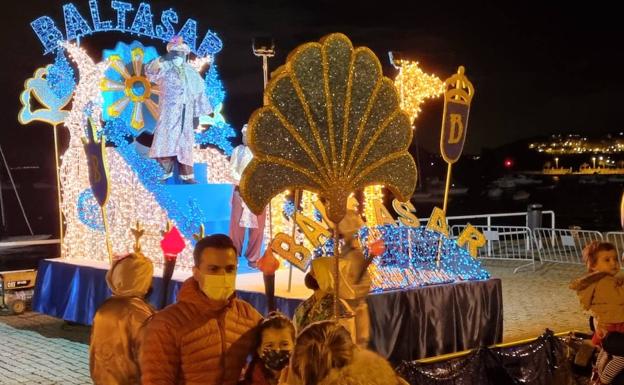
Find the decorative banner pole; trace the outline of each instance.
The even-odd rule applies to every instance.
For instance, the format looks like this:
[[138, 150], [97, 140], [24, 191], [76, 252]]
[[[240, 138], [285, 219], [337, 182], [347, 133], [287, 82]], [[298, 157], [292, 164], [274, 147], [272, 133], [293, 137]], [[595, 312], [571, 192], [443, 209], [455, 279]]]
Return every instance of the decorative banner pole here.
[[[296, 214], [298, 210], [299, 206], [300, 198], [302, 190], [296, 189], [294, 192], [294, 204], [295, 210], [293, 214], [292, 221], [292, 228], [291, 235], [292, 239], [296, 241]], [[291, 292], [292, 284], [292, 278], [293, 266], [294, 265], [290, 264], [289, 269], [288, 288], [288, 292]]]
[[263, 273], [263, 277], [265, 288], [265, 294], [267, 298], [267, 306], [268, 314], [276, 310], [275, 297], [275, 271], [279, 268], [280, 264], [273, 254], [272, 248], [268, 245], [263, 256], [257, 262], [257, 266]]
[[[475, 91], [473, 85], [464, 74], [465, 70], [463, 66], [460, 66], [457, 73], [445, 80], [444, 107], [440, 141], [440, 150], [443, 158], [447, 163], [447, 172], [442, 213], [446, 216], [451, 178], [451, 174], [452, 164], [456, 162], [460, 157], [463, 150], [467, 131], [470, 106]], [[440, 259], [440, 250], [438, 250], [437, 262], [439, 265]]]
[[54, 124], [53, 127], [54, 140], [55, 158], [56, 181], [57, 185], [57, 197], [59, 217], [59, 229], [60, 251], [60, 256], [63, 257], [63, 219], [61, 188], [60, 173], [58, 141], [58, 132], [57, 128], [58, 124]]
[[474, 88], [472, 84], [464, 74], [464, 67], [460, 66], [457, 73], [452, 76], [445, 81], [446, 89], [444, 95], [444, 108], [440, 144], [440, 148], [443, 159], [447, 162], [447, 174], [443, 207], [443, 211], [446, 216], [451, 176], [451, 172], [452, 164], [456, 162], [460, 157], [463, 150], [467, 131], [469, 112], [472, 99], [474, 95]]
[[87, 138], [82, 138], [83, 143], [88, 163], [89, 180], [93, 194], [101, 208], [106, 240], [107, 249], [109, 257], [109, 261], [112, 265], [113, 255], [106, 210], [106, 205], [109, 195], [109, 176], [106, 158], [105, 145], [105, 138], [103, 134], [98, 143], [96, 136], [96, 128], [93, 120], [89, 118], [88, 121]]

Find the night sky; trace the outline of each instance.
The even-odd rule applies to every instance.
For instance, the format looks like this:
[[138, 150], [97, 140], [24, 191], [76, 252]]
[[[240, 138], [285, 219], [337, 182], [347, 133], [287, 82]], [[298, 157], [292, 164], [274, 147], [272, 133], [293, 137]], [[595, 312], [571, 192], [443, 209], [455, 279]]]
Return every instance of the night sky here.
[[[157, 23], [162, 11], [174, 7], [180, 18], [179, 28], [188, 17], [197, 19], [199, 40], [209, 28], [222, 38], [225, 48], [216, 58], [228, 94], [225, 106], [226, 119], [239, 129], [262, 100], [261, 60], [251, 53], [252, 36], [271, 36], [275, 38], [278, 55], [269, 61], [272, 70], [283, 63], [287, 54], [299, 44], [314, 41], [331, 32], [344, 32], [356, 46], [369, 46], [383, 62], [385, 76], [395, 77], [396, 72], [388, 61], [387, 50], [402, 51], [406, 57], [418, 60], [424, 70], [444, 78], [455, 72], [458, 65], [464, 65], [477, 91], [473, 101], [465, 153], [478, 153], [482, 148], [495, 147], [521, 139], [561, 132], [597, 134], [623, 129], [620, 118], [622, 89], [622, 37], [619, 15], [614, 6], [601, 6], [585, 3], [584, 7], [570, 5], [560, 6], [515, 2], [514, 6], [464, 4], [459, 7], [443, 1], [374, 2], [302, 1], [154, 1], [150, 3]], [[20, 125], [16, 118], [20, 105], [18, 97], [24, 82], [36, 69], [53, 61], [53, 55], [43, 56], [42, 46], [30, 26], [30, 22], [41, 15], [51, 16], [63, 31], [62, 2], [24, 0], [4, 6], [2, 27], [4, 39], [2, 78], [1, 142], [12, 166], [35, 164], [48, 161], [53, 147], [51, 129], [43, 124]], [[438, 99], [424, 104], [424, 111], [416, 123], [418, 144], [437, 153], [442, 102]], [[131, 37], [118, 33], [99, 34], [80, 41], [99, 60], [102, 49], [113, 47], [118, 40], [131, 41]], [[100, 1], [101, 19], [114, 19], [115, 15], [108, 1]], [[73, 0], [82, 14], [91, 23], [87, 0]], [[161, 42], [144, 38], [142, 43], [164, 48]], [[135, 10], [140, 2], [132, 0]], [[134, 17], [134, 10], [129, 16], [129, 23]]]

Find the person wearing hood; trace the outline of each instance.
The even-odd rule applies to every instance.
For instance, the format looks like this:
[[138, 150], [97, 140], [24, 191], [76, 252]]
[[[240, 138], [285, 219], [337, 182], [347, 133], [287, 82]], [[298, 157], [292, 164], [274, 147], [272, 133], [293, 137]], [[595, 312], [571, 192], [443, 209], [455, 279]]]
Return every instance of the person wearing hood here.
[[90, 341], [90, 372], [94, 385], [140, 385], [140, 372], [138, 362], [138, 354], [143, 338], [144, 324], [154, 312], [153, 308], [144, 298], [152, 285], [153, 267], [152, 262], [141, 253], [133, 253], [114, 261], [106, 276], [106, 281], [113, 294], [98, 309], [94, 318]]
[[611, 331], [624, 332], [624, 278], [620, 272], [620, 264], [615, 246], [610, 243], [594, 241], [588, 244], [583, 251], [583, 258], [588, 270], [588, 273], [570, 283], [570, 288], [576, 292], [583, 310], [589, 311], [592, 315], [597, 326], [593, 341], [595, 345], [599, 345], [602, 338], [606, 333]]
[[229, 237], [222, 234], [215, 234], [202, 239], [195, 245], [193, 275], [183, 283], [178, 295], [178, 302], [155, 314], [147, 325], [146, 336], [140, 353], [141, 379], [143, 385], [236, 385], [248, 356], [253, 352], [257, 334], [257, 326], [262, 317], [250, 304], [237, 298], [235, 294], [235, 284], [237, 268], [237, 251]]
[[[344, 242], [341, 248], [339, 264], [338, 306], [339, 312], [338, 322], [348, 330], [356, 343], [362, 347], [367, 347], [369, 340], [370, 321], [366, 299], [370, 290], [371, 282], [362, 248], [357, 236], [359, 229], [365, 224], [357, 211], [357, 201], [351, 196], [348, 205], [346, 215], [336, 228]], [[306, 286], [314, 291], [313, 295], [296, 309], [294, 320], [297, 330], [301, 330], [313, 322], [332, 319], [334, 298], [333, 294], [335, 289], [334, 274], [335, 257], [320, 257], [313, 260], [311, 270], [306, 276]]]

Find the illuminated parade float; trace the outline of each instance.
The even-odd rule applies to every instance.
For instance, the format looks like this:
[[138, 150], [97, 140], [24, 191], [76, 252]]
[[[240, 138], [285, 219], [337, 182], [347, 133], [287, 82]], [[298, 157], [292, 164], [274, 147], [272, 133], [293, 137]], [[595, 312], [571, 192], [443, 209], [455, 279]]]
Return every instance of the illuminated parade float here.
[[[239, 243], [238, 294], [263, 313], [274, 307], [291, 316], [296, 306], [312, 293], [304, 284], [304, 277], [316, 259], [334, 256], [334, 245], [340, 242], [337, 229], [347, 211], [357, 210], [364, 221], [356, 236], [363, 247], [371, 282], [368, 306], [371, 316], [371, 346], [392, 361], [418, 358], [500, 342], [502, 338], [502, 297], [500, 280], [492, 279], [475, 257], [486, 238], [470, 224], [452, 234], [446, 220], [447, 198], [442, 208], [435, 208], [426, 224], [420, 222], [410, 201], [419, 174], [408, 150], [413, 138], [413, 125], [425, 99], [444, 97], [440, 151], [448, 166], [446, 189], [448, 195], [452, 165], [459, 160], [466, 137], [470, 107], [475, 91], [462, 66], [445, 81], [424, 72], [415, 61], [393, 60], [399, 72], [394, 81], [383, 75], [378, 57], [368, 48], [354, 46], [346, 35], [335, 33], [297, 47], [267, 81], [263, 100], [245, 128], [231, 126], [222, 112], [227, 93], [218, 70], [219, 54], [227, 48], [218, 35], [193, 19], [184, 20], [172, 9], [156, 12], [149, 3], [111, 2], [105, 14], [116, 15], [109, 20], [101, 16], [101, 3], [89, 0], [90, 15], [83, 15], [73, 3], [63, 5], [64, 22], [43, 15], [30, 24], [52, 64], [34, 70], [21, 95], [20, 123], [46, 122], [55, 130], [69, 131], [69, 146], [61, 155], [57, 142], [61, 251], [61, 257], [40, 263], [33, 309], [71, 321], [90, 324], [97, 307], [110, 295], [103, 277], [115, 256], [140, 249], [156, 266], [151, 303], [174, 303], [181, 282], [192, 274], [194, 244], [206, 234], [227, 233]], [[86, 48], [90, 35], [103, 34], [109, 43], [101, 52]], [[235, 149], [232, 141], [242, 129], [245, 143]], [[333, 278], [339, 281], [339, 258], [333, 258]], [[454, 329], [443, 338], [434, 331]], [[419, 335], [403, 331], [420, 330]]]

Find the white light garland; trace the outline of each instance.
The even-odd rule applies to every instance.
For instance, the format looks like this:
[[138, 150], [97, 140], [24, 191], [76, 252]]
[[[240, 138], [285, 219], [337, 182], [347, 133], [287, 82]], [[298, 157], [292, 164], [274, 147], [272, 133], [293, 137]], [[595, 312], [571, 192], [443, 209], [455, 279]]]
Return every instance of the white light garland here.
[[[62, 190], [62, 209], [64, 213], [66, 224], [63, 255], [68, 258], [107, 261], [108, 257], [104, 233], [89, 227], [80, 220], [78, 210], [78, 200], [81, 193], [90, 188], [87, 161], [81, 140], [87, 120], [86, 110], [88, 106], [99, 131], [103, 102], [99, 85], [108, 66], [106, 62], [95, 64], [85, 51], [74, 44], [65, 43], [64, 47], [79, 69], [79, 81], [74, 93], [72, 108], [65, 122], [70, 134], [69, 147], [63, 156], [60, 171]], [[139, 220], [145, 229], [145, 234], [141, 239], [143, 252], [159, 267], [162, 263], [162, 251], [160, 247], [161, 232], [168, 219], [166, 211], [159, 205], [154, 194], [145, 188], [136, 173], [115, 148], [107, 147], [107, 153], [110, 185], [109, 198], [107, 206], [110, 235], [114, 254], [132, 251], [133, 238], [129, 229]], [[231, 183], [227, 157], [214, 148], [203, 149], [195, 148], [193, 152], [194, 162], [208, 164], [208, 183]], [[193, 265], [191, 239], [185, 239], [186, 247], [179, 256], [176, 268], [180, 270], [189, 270]], [[204, 60], [202, 64], [196, 60], [200, 68], [209, 61]]]

